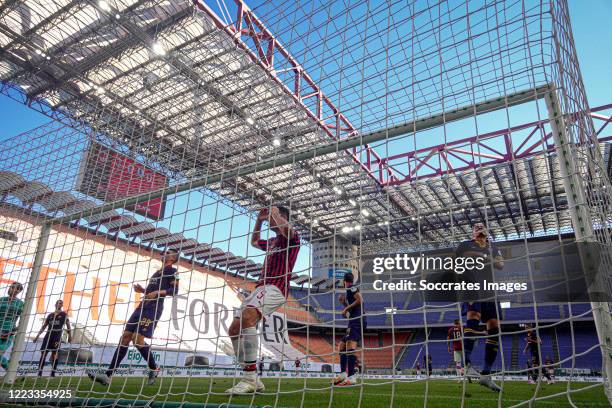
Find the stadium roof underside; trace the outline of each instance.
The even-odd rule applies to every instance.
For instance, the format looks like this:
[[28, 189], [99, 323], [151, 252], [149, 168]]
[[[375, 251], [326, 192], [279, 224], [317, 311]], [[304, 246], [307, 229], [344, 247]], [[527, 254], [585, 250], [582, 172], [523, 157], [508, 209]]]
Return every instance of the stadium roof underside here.
[[[89, 2], [64, 0], [51, 2], [4, 2], [0, 7], [0, 73], [2, 92], [84, 131], [123, 146], [142, 161], [155, 163], [180, 182], [216, 173], [319, 144], [360, 135], [345, 113], [335, 106], [303, 68], [240, 0], [234, 25], [225, 24], [204, 2], [178, 1], [127, 1]], [[547, 126], [544, 121], [385, 158], [369, 145], [222, 181], [206, 187], [249, 209], [290, 201], [305, 237], [311, 240], [339, 234], [365, 241], [374, 248], [388, 248], [392, 241], [446, 244], [450, 225], [457, 228], [456, 236], [467, 236], [473, 222], [486, 220], [495, 236], [544, 235], [550, 229], [571, 228], [562, 183]], [[421, 95], [414, 108], [412, 120], [443, 113], [426, 103], [426, 95]], [[502, 96], [497, 85], [473, 94], [472, 106]], [[463, 108], [462, 101], [448, 99], [444, 110]], [[286, 65], [279, 69], [278, 59]], [[517, 134], [525, 143], [516, 142]]]

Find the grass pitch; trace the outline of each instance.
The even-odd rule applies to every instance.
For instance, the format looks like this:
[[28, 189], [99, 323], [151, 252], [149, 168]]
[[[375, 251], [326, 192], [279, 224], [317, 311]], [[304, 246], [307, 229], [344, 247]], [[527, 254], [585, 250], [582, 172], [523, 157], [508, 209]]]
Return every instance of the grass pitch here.
[[[537, 397], [551, 397], [544, 400], [534, 401], [531, 407], [550, 408], [572, 407], [567, 394], [555, 398], [554, 394], [564, 393], [569, 389], [566, 382], [549, 385], [542, 385], [538, 388], [525, 382], [505, 382], [503, 394], [497, 394], [477, 384], [459, 383], [453, 380], [422, 380], [409, 382], [374, 380], [365, 380], [360, 385], [352, 387], [330, 387], [329, 379], [263, 378], [266, 388], [265, 393], [252, 396], [227, 396], [222, 393], [232, 385], [234, 380], [230, 378], [199, 378], [171, 377], [159, 378], [154, 386], [147, 386], [144, 379], [115, 377], [109, 388], [91, 382], [87, 377], [62, 377], [58, 378], [27, 378], [15, 384], [14, 389], [70, 389], [79, 397], [147, 400], [184, 402], [249, 406], [294, 407], [344, 407], [348, 408], [365, 407], [438, 408], [467, 407], [473, 408], [510, 407]], [[580, 383], [571, 383], [569, 396], [575, 406], [593, 408], [610, 406], [604, 394], [602, 384]]]

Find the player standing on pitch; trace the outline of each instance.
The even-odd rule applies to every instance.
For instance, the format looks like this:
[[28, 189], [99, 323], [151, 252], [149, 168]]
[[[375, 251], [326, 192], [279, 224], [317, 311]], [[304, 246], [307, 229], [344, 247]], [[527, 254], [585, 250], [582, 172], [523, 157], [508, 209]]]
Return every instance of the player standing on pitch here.
[[545, 369], [550, 377], [550, 384], [554, 384], [555, 382], [555, 368], [553, 365], [555, 364], [550, 357], [546, 356], [544, 360]]
[[299, 358], [296, 358], [295, 363], [294, 361], [295, 367], [295, 371], [296, 375], [300, 373], [299, 372], [301, 367], [301, 362]]
[[[494, 301], [481, 301], [477, 302], [467, 302], [462, 305], [467, 319], [464, 331], [464, 345], [466, 372], [467, 377], [480, 377], [480, 384], [494, 391], [501, 392], [501, 388], [491, 379], [491, 369], [497, 357], [499, 346], [499, 318], [500, 314], [498, 303]], [[483, 258], [487, 268], [503, 269], [503, 258], [501, 252], [497, 246], [489, 240], [487, 231], [483, 223], [476, 223], [473, 227], [472, 239], [461, 243], [456, 251], [456, 257], [477, 258]], [[485, 364], [480, 375], [471, 365], [471, 355], [476, 341], [476, 337], [479, 333], [478, 328], [481, 321], [486, 325], [487, 338], [485, 343]]]
[[33, 341], [36, 343], [43, 331], [48, 330], [43, 339], [41, 347], [41, 355], [38, 372], [38, 376], [41, 377], [48, 353], [51, 353], [51, 358], [52, 366], [51, 377], [55, 377], [58, 360], [58, 352], [61, 346], [61, 339], [65, 325], [68, 332], [68, 343], [72, 343], [71, 329], [67, 313], [62, 310], [63, 304], [63, 300], [57, 300], [55, 304], [55, 311], [49, 314], [46, 318], [43, 325]]
[[16, 298], [23, 289], [23, 285], [18, 282], [14, 282], [8, 287], [7, 296], [0, 298], [0, 366], [6, 370], [7, 370], [9, 361], [4, 356], [4, 354], [11, 345], [17, 329], [17, 322], [24, 308], [24, 302]]
[[[462, 333], [460, 319], [455, 319], [453, 325], [448, 329], [447, 340], [449, 340], [448, 347], [448, 352], [453, 353], [453, 357], [455, 364], [456, 372], [459, 377], [463, 376], [463, 354]], [[452, 344], [452, 351], [451, 348], [451, 342]], [[471, 382], [471, 379], [467, 379]]]
[[428, 354], [423, 356], [424, 362], [425, 367], [426, 366], [427, 370], [427, 374], [430, 378], [431, 377], [433, 373], [433, 369], [432, 356], [431, 354]]
[[546, 355], [545, 360], [545, 370], [547, 370], [548, 374], [550, 377], [550, 384], [554, 384], [555, 382], [555, 378], [554, 363], [552, 359]]
[[364, 315], [365, 307], [362, 296], [357, 286], [354, 286], [354, 274], [348, 271], [344, 276], [343, 280], [346, 291], [346, 295], [341, 295], [339, 301], [344, 307], [342, 314], [348, 321], [347, 333], [338, 344], [338, 348], [340, 356], [341, 373], [333, 379], [334, 385], [346, 386], [356, 384], [355, 370], [357, 361], [356, 350], [362, 338], [362, 332], [366, 327], [367, 324]]
[[[264, 384], [257, 378], [257, 360], [259, 349], [257, 327], [260, 320], [270, 315], [286, 303], [289, 278], [295, 265], [300, 247], [300, 236], [289, 223], [290, 213], [288, 209], [280, 206], [272, 206], [270, 210], [262, 209], [258, 214], [252, 235], [251, 244], [255, 247], [266, 252], [266, 256], [260, 280], [256, 283], [256, 288], [243, 302], [232, 322], [228, 331], [237, 361], [242, 365], [243, 377], [241, 381], [225, 392], [231, 394], [249, 394], [265, 390]], [[266, 240], [260, 240], [261, 227], [264, 221], [268, 221], [270, 228], [277, 236]]]
[[526, 343], [523, 352], [524, 355], [529, 349], [531, 355], [532, 369], [532, 383], [530, 380], [529, 384], [534, 383], [538, 380], [540, 373], [543, 373], [547, 380], [548, 385], [552, 383], [552, 380], [550, 376], [547, 368], [543, 370], [540, 363], [540, 348], [542, 341], [530, 327], [526, 325], [527, 331], [527, 335], [525, 339]]
[[110, 384], [110, 378], [127, 353], [131, 341], [149, 366], [148, 384], [152, 385], [159, 374], [159, 370], [150, 349], [149, 345], [145, 342], [145, 338], [151, 339], [157, 324], [163, 312], [164, 300], [166, 296], [172, 296], [178, 293], [179, 280], [177, 274], [177, 269], [173, 266], [179, 261], [179, 253], [173, 250], [165, 252], [162, 258], [163, 267], [151, 276], [145, 289], [139, 283], [133, 286], [135, 292], [144, 294], [144, 298], [132, 314], [125, 326], [120, 342], [114, 354], [106, 373], [98, 374], [87, 372], [89, 378], [104, 385]]

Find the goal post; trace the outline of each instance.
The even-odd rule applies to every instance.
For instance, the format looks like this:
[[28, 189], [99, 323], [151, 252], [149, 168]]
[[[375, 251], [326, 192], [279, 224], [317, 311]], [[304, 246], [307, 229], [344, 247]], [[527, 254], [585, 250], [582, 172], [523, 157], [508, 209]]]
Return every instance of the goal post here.
[[3, 379], [4, 383], [11, 385], [15, 383], [20, 362], [24, 347], [26, 336], [33, 310], [33, 306], [37, 298], [36, 292], [40, 277], [40, 272], [43, 265], [45, 254], [47, 247], [52, 226], [47, 224], [40, 225], [40, 233], [36, 247], [35, 257], [33, 262], [32, 269], [27, 286], [25, 297], [24, 306], [19, 322], [16, 334], [14, 340], [6, 374]]
[[[590, 252], [589, 247], [579, 243], [598, 243], [593, 227], [593, 221], [589, 204], [586, 198], [587, 190], [583, 181], [583, 177], [590, 177], [592, 169], [588, 167], [581, 171], [576, 162], [577, 149], [591, 150], [592, 135], [586, 134], [582, 144], [573, 143], [567, 133], [568, 121], [572, 120], [572, 113], [562, 114], [559, 101], [558, 90], [553, 86], [545, 96], [546, 103], [561, 174], [568, 201], [568, 208], [571, 215], [575, 238], [579, 245], [580, 256], [584, 272], [591, 281], [588, 288], [593, 299], [591, 306], [602, 354], [604, 386], [605, 392], [612, 405], [612, 318], [610, 311], [609, 303], [602, 299], [602, 293], [606, 292], [607, 284], [606, 279], [610, 279], [610, 275], [605, 275], [611, 248], [606, 247], [604, 242], [600, 247], [603, 254], [598, 256]], [[611, 185], [607, 176], [596, 178], [600, 183], [598, 187], [605, 192], [610, 190]], [[601, 270], [591, 270], [594, 258], [601, 261], [595, 267]], [[596, 147], [594, 160], [601, 159]], [[588, 162], [596, 167], [602, 164]], [[579, 117], [584, 113], [574, 113]]]

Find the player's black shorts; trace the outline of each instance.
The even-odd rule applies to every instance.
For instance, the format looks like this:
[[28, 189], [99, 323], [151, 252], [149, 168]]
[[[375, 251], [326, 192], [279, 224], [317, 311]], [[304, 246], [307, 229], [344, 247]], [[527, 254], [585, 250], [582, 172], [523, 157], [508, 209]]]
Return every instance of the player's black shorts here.
[[163, 312], [163, 307], [158, 304], [156, 308], [156, 302], [151, 302], [151, 304], [143, 306], [143, 303], [135, 309], [125, 326], [125, 331], [139, 334], [147, 338], [152, 338], [156, 326]]
[[462, 314], [466, 315], [468, 311], [478, 312], [482, 315], [480, 319], [482, 323], [486, 323], [489, 319], [496, 319], [501, 320], [501, 310], [497, 302], [464, 302], [462, 305]]
[[41, 346], [41, 351], [54, 352], [60, 349], [61, 345], [61, 335], [54, 335], [50, 336], [46, 335], [43, 339]]
[[366, 327], [365, 320], [356, 319], [351, 321], [348, 326], [346, 334], [343, 338], [343, 340], [345, 343], [349, 341], [354, 341], [360, 344], [362, 339], [362, 332]]

